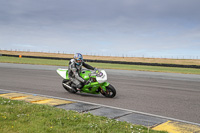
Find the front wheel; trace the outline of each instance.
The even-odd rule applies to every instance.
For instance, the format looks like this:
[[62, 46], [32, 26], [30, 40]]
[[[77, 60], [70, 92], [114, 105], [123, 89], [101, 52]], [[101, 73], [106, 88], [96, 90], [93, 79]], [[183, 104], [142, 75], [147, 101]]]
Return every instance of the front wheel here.
[[106, 97], [111, 98], [115, 97], [116, 93], [116, 91], [114, 87], [110, 84], [106, 87], [106, 91], [102, 91], [101, 89], [101, 94], [105, 96]]

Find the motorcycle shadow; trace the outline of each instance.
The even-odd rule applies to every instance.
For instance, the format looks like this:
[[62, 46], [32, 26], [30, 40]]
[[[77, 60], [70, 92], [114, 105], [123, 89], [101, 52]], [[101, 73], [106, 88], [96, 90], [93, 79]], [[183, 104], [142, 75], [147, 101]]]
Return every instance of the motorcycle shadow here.
[[74, 95], [77, 95], [85, 97], [92, 97], [101, 98], [105, 98], [103, 95], [99, 94], [95, 94], [83, 93], [79, 92]]

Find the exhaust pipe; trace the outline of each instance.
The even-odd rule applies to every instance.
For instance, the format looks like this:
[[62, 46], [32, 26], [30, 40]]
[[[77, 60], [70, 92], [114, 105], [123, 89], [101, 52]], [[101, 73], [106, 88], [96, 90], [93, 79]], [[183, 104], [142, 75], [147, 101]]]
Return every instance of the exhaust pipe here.
[[64, 86], [72, 90], [74, 89], [70, 86], [64, 83], [62, 83]]

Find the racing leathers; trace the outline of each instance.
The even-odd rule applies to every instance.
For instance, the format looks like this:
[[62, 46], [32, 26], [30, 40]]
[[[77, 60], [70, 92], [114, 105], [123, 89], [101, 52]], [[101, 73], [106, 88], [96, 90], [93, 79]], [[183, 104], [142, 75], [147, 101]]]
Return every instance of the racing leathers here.
[[69, 77], [72, 82], [72, 87], [80, 89], [84, 86], [83, 85], [87, 83], [87, 81], [83, 79], [80, 75], [82, 69], [82, 65], [83, 66], [88, 69], [95, 70], [95, 68], [89, 65], [84, 62], [83, 62], [79, 65], [76, 64], [74, 59], [71, 59], [69, 63], [68, 69], [68, 73]]

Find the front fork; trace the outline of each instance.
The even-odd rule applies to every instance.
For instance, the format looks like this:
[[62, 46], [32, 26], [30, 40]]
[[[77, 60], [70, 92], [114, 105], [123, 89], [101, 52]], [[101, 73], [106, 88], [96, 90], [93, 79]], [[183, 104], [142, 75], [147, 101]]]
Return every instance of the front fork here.
[[106, 93], [106, 87], [111, 83], [105, 82], [101, 84], [100, 83], [100, 88], [102, 93]]

